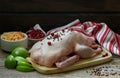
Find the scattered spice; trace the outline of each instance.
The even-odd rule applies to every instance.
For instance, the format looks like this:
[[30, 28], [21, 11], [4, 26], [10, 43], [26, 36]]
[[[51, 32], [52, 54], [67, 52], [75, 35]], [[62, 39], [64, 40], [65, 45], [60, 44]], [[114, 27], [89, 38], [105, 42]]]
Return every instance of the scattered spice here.
[[43, 45], [43, 43], [40, 44]]
[[103, 66], [95, 68], [92, 68], [88, 71], [85, 72], [91, 75], [98, 76], [111, 76], [109, 75], [114, 76], [112, 75], [116, 76], [114, 75], [120, 76], [120, 66], [116, 65], [113, 65], [109, 66]]
[[[63, 32], [60, 32], [56, 33], [58, 32], [50, 33], [50, 36], [46, 38], [49, 39], [47, 40], [53, 39], [53, 43], [56, 39], [58, 41], [62, 40], [62, 36], [66, 35], [64, 34], [70, 31], [69, 30], [68, 28], [67, 30], [65, 29], [60, 30]], [[49, 42], [46, 44], [51, 45], [51, 43]]]
[[60, 35], [63, 35], [62, 31], [61, 33], [60, 31]]
[[61, 40], [62, 40], [61, 36], [60, 39]]

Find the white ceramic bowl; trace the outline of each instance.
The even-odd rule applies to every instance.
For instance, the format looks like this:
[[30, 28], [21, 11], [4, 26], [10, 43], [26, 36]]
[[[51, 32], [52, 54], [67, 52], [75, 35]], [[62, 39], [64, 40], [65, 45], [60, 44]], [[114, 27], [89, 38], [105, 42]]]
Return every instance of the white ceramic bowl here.
[[1, 40], [1, 49], [5, 51], [10, 52], [15, 48], [19, 46], [23, 46], [24, 48], [28, 48], [28, 38], [27, 34], [23, 33], [24, 36], [26, 36], [22, 39], [13, 41], [11, 40], [6, 40], [2, 38], [2, 34], [0, 38]]

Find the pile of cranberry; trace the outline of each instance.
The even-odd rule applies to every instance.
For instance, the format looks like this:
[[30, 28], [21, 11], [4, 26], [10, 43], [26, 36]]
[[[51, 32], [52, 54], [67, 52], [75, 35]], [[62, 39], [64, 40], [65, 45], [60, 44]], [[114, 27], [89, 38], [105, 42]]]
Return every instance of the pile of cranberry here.
[[40, 39], [45, 37], [45, 33], [39, 29], [35, 29], [31, 27], [29, 31], [25, 33], [28, 35], [28, 38], [35, 39]]

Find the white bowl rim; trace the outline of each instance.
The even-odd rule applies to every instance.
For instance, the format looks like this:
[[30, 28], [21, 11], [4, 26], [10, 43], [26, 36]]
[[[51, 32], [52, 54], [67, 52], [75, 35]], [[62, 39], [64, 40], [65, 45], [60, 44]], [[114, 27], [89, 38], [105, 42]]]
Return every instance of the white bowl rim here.
[[[28, 38], [27, 34], [22, 32], [22, 33], [25, 37], [19, 40], [14, 40], [16, 41], [10, 40], [6, 40], [2, 38], [2, 33], [0, 37], [1, 39], [1, 40], [9, 42], [17, 42], [22, 41]], [[14, 32], [13, 30], [12, 32]], [[16, 31], [15, 30], [15, 32], [16, 32]]]

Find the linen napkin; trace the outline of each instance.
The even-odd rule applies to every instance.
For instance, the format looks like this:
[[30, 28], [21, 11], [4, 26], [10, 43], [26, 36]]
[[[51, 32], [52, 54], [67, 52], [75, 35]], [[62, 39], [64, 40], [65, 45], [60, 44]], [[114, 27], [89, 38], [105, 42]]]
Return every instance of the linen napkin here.
[[84, 34], [95, 41], [97, 41], [99, 45], [100, 45], [107, 50], [113, 54], [118, 55], [120, 55], [120, 35], [112, 31], [107, 25], [108, 24], [102, 23], [98, 23], [89, 21], [82, 23], [81, 23], [79, 19], [77, 19], [72, 22], [64, 26], [59, 27], [51, 30], [46, 33], [48, 34], [53, 33], [58, 31], [62, 29], [69, 28], [71, 28], [79, 32]]

